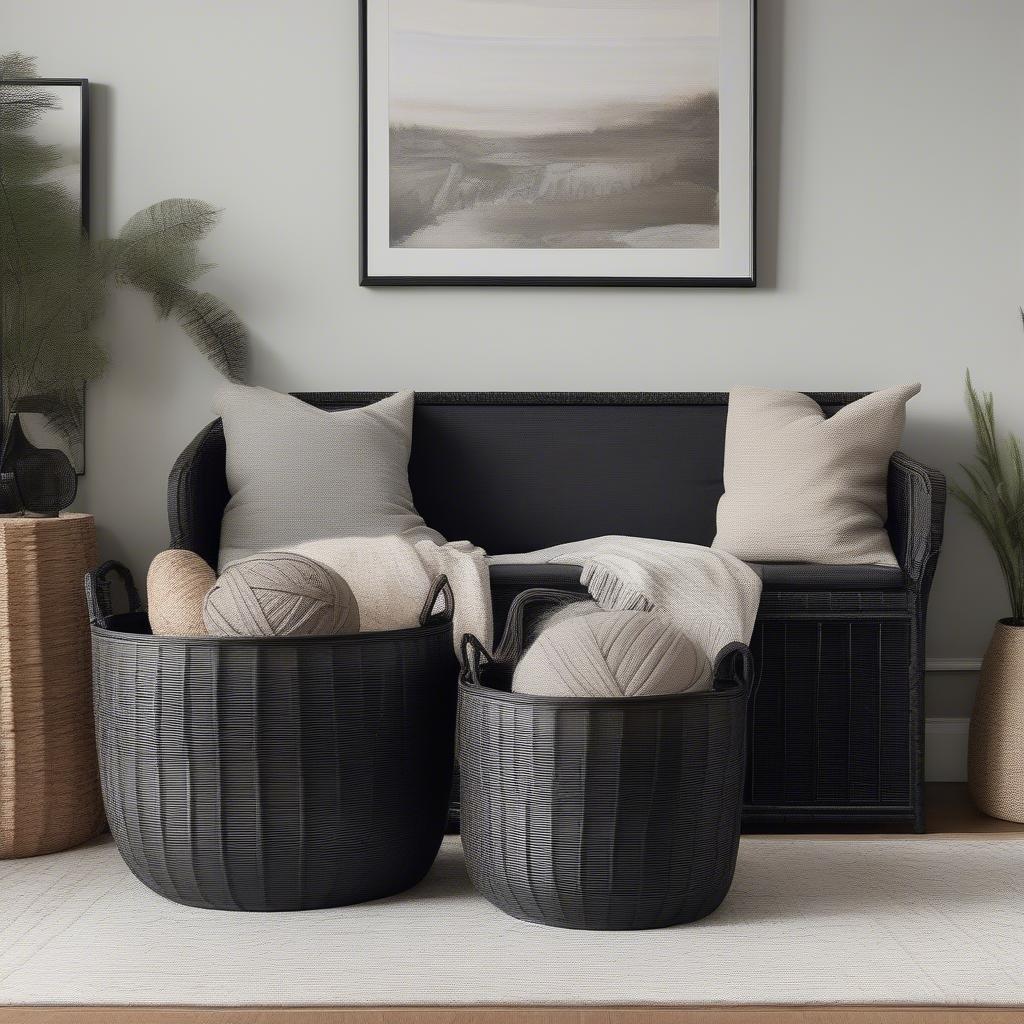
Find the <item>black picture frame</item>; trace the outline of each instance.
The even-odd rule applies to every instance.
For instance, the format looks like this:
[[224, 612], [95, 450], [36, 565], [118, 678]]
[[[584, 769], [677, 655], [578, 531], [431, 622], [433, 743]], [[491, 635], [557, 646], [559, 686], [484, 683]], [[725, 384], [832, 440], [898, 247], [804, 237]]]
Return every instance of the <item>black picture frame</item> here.
[[372, 275], [369, 270], [369, 222], [368, 199], [369, 155], [368, 91], [368, 0], [358, 0], [359, 32], [359, 63], [360, 115], [359, 144], [360, 173], [359, 282], [360, 287], [558, 287], [579, 288], [602, 287], [629, 288], [755, 288], [757, 284], [757, 42], [758, 0], [751, 0], [750, 80], [751, 84], [750, 109], [751, 173], [750, 204], [750, 275], [741, 277], [587, 277], [565, 276], [392, 276]]
[[77, 87], [81, 89], [81, 113], [80, 126], [81, 136], [80, 192], [83, 232], [88, 235], [91, 225], [90, 178], [90, 123], [89, 100], [89, 78], [24, 78], [0, 80], [0, 84], [39, 87]]
[[[83, 235], [88, 236], [91, 230], [91, 176], [89, 78], [39, 77], [0, 80], [0, 84], [36, 87], [78, 87], [80, 91], [80, 209]], [[87, 386], [82, 386], [82, 424], [80, 469], [76, 469], [77, 476], [84, 476], [87, 468]], [[0, 415], [0, 449], [2, 449], [6, 425], [6, 409], [2, 409], [5, 415]], [[2, 373], [2, 360], [0, 360], [0, 373]], [[0, 399], [0, 410], [4, 404]]]

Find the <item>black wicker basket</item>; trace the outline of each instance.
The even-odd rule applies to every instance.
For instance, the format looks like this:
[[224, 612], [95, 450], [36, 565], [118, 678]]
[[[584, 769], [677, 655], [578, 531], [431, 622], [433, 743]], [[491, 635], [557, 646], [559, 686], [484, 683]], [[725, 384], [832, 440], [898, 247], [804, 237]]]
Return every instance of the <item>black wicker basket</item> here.
[[714, 690], [695, 694], [619, 699], [557, 699], [510, 693], [511, 676], [523, 648], [523, 620], [540, 604], [579, 599], [560, 591], [529, 590], [515, 598], [503, 642], [492, 659], [473, 637], [466, 637], [459, 717], [462, 835], [470, 877], [478, 890], [497, 907], [518, 919], [568, 928], [622, 930], [669, 926], [702, 918], [720, 906], [731, 884], [739, 841], [744, 767], [745, 712], [752, 667], [749, 649], [733, 643], [716, 660]]
[[[417, 628], [343, 636], [255, 639], [153, 637], [127, 569], [109, 562], [86, 578], [93, 638], [94, 701], [104, 804], [116, 845], [134, 874], [151, 889], [176, 902], [205, 908], [263, 911], [334, 907], [391, 895], [416, 884], [429, 870], [443, 838], [452, 770], [458, 665], [452, 647], [453, 595], [445, 577], [437, 579]], [[111, 614], [111, 574], [123, 577], [131, 603], [127, 614]], [[444, 610], [433, 613], [434, 604], [443, 594]]]

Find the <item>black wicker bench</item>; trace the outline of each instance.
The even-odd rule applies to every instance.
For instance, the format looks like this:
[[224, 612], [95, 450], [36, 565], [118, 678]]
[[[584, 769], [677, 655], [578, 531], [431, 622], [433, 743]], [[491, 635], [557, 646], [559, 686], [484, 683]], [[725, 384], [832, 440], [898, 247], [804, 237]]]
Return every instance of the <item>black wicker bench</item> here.
[[[748, 826], [892, 821], [923, 830], [924, 645], [927, 599], [944, 530], [945, 484], [942, 475], [899, 452], [890, 463], [888, 528], [899, 567], [763, 565], [764, 594], [752, 644], [757, 672], [749, 705], [744, 820]], [[623, 534], [708, 544], [714, 536], [716, 506], [721, 493], [727, 395], [699, 393], [588, 394], [536, 393], [418, 394], [410, 477], [416, 506], [429, 524], [451, 539], [470, 538], [495, 555], [607, 534]], [[222, 511], [228, 499], [220, 421], [206, 426], [175, 464], [169, 483], [169, 515], [172, 543], [216, 562]], [[573, 566], [495, 566], [492, 579], [497, 635], [516, 593], [539, 585], [583, 592]], [[384, 396], [376, 393], [317, 393], [298, 396], [327, 410], [361, 406]], [[829, 415], [861, 394], [828, 393], [813, 395]]]

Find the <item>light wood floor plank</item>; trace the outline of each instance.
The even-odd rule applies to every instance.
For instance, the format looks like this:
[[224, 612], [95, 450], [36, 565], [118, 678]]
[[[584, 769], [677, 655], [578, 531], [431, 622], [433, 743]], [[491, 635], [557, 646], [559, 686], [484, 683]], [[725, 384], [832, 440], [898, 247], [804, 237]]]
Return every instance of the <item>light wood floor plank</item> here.
[[551, 1008], [543, 1007], [501, 1008], [462, 1007], [454, 1008], [195, 1008], [179, 1007], [135, 1008], [113, 1007], [69, 1008], [36, 1007], [0, 1008], [0, 1024], [1022, 1024], [1024, 1010], [1011, 1008], [888, 1007], [876, 1006], [820, 1007], [765, 1007]]
[[833, 826], [825, 826], [817, 831], [795, 833], [780, 827], [769, 832], [752, 831], [743, 833], [749, 837], [814, 840], [835, 839], [847, 841], [875, 841], [899, 836], [908, 839], [956, 839], [973, 838], [991, 835], [1003, 839], [1024, 837], [1024, 824], [993, 818], [977, 810], [971, 802], [965, 783], [927, 783], [926, 788], [926, 832], [922, 834], [913, 833], [903, 824], [890, 824], [852, 825], [837, 829]]

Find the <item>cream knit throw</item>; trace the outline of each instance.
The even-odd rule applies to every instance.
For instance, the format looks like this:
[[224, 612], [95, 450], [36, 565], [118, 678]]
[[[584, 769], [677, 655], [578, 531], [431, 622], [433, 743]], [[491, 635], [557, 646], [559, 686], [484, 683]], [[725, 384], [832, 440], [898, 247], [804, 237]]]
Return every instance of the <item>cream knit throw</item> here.
[[489, 580], [483, 550], [466, 541], [436, 544], [428, 539], [414, 543], [397, 536], [377, 537], [337, 537], [304, 542], [289, 548], [332, 568], [347, 582], [358, 602], [361, 632], [398, 629], [415, 626], [433, 580], [441, 573], [449, 577], [455, 600], [454, 638], [457, 651], [463, 634], [470, 631], [489, 646], [491, 642], [492, 626]]
[[659, 610], [690, 637], [712, 665], [721, 649], [731, 642], [749, 643], [760, 599], [761, 579], [748, 565], [728, 553], [697, 545], [639, 538], [611, 536], [560, 545], [532, 552], [485, 558], [484, 551], [466, 540], [437, 545], [426, 540], [413, 544], [395, 535], [377, 538], [332, 538], [306, 542], [291, 548], [336, 570], [349, 584], [359, 604], [363, 631], [402, 628], [415, 625], [432, 580], [441, 572], [449, 577], [455, 597], [455, 646], [466, 631], [478, 637], [489, 649], [492, 644], [492, 617], [487, 563], [504, 564], [560, 563], [582, 565], [581, 581], [603, 609]]
[[603, 609], [658, 610], [683, 630], [705, 655], [710, 669], [720, 651], [731, 642], [749, 643], [760, 601], [761, 581], [755, 570], [728, 553], [698, 545], [623, 536], [608, 536], [550, 547], [529, 553], [494, 556], [488, 560], [494, 564], [526, 564], [547, 563], [582, 565], [581, 581]]

